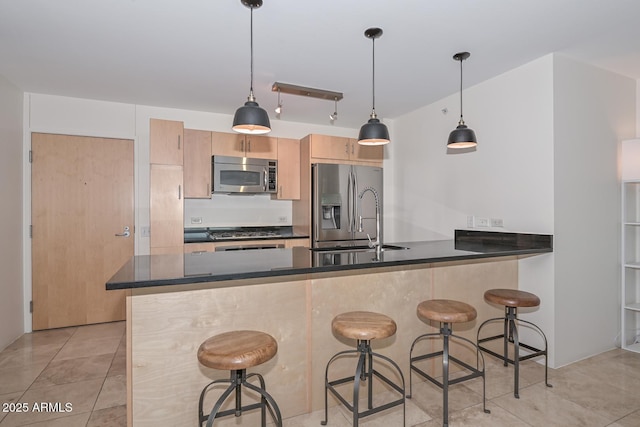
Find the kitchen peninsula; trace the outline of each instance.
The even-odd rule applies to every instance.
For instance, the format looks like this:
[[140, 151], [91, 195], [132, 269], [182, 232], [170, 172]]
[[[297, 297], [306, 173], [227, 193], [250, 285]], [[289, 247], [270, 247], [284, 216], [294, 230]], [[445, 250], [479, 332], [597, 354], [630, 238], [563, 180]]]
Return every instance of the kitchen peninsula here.
[[[136, 426], [165, 425], [195, 425], [199, 391], [212, 378], [228, 377], [228, 373], [209, 370], [197, 364], [196, 351], [202, 341], [217, 333], [240, 329], [257, 329], [273, 335], [279, 343], [276, 358], [255, 369], [265, 376], [270, 392], [278, 402], [285, 418], [316, 410], [323, 406], [324, 365], [331, 355], [340, 350], [351, 348], [353, 343], [338, 341], [331, 333], [331, 319], [338, 313], [351, 310], [371, 310], [390, 315], [398, 324], [398, 334], [376, 343], [375, 350], [396, 360], [408, 376], [408, 350], [413, 339], [429, 328], [415, 316], [415, 307], [422, 300], [433, 298], [454, 298], [473, 304], [478, 312], [478, 324], [484, 319], [501, 314], [502, 309], [490, 306], [483, 301], [483, 292], [490, 288], [518, 288], [518, 258], [552, 252], [552, 236], [546, 235], [468, 231], [457, 230], [455, 240], [399, 243], [379, 254], [365, 248], [345, 251], [315, 251], [302, 247], [253, 251], [135, 256], [107, 283], [107, 290], [127, 289], [127, 374], [129, 423]], [[473, 340], [477, 326], [475, 322], [456, 332]]]

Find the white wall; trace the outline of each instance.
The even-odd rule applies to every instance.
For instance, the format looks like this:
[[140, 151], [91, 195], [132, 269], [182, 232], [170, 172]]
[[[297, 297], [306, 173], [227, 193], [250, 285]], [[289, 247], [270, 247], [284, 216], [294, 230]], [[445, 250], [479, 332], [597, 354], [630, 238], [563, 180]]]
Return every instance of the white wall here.
[[[501, 218], [505, 221], [503, 230], [542, 233], [553, 233], [553, 169], [552, 120], [551, 57], [547, 56], [473, 87], [464, 89], [465, 122], [475, 131], [479, 141], [477, 151], [458, 154], [447, 154], [446, 142], [449, 134], [457, 125], [459, 106], [458, 93], [394, 120], [394, 132], [389, 163], [394, 163], [393, 176], [395, 189], [392, 206], [388, 206], [386, 211], [397, 223], [391, 240], [426, 240], [452, 238], [454, 228], [466, 228], [466, 215]], [[446, 115], [441, 112], [443, 108], [449, 109]]]
[[23, 171], [22, 125], [23, 105], [23, 93], [0, 75], [0, 149], [3, 153], [0, 157], [0, 197], [2, 201], [0, 209], [0, 240], [3, 244], [0, 248], [0, 351], [23, 333], [23, 266], [23, 237], [26, 233], [22, 215], [23, 203], [22, 193]]
[[621, 141], [635, 136], [635, 96], [636, 84], [634, 80], [557, 55], [554, 60], [554, 124], [555, 248], [556, 363], [562, 365], [608, 350], [615, 345], [620, 327], [619, 307], [620, 303], [619, 251], [620, 247], [620, 198], [618, 154]]
[[389, 163], [393, 163], [394, 195], [387, 194], [387, 221], [395, 220], [395, 226], [386, 237], [392, 240], [426, 240], [452, 237], [454, 228], [466, 228], [466, 215], [504, 219], [504, 231], [512, 231], [554, 234], [554, 253], [522, 259], [519, 264], [520, 287], [541, 296], [541, 307], [522, 316], [537, 324], [546, 332], [550, 345], [550, 364], [557, 367], [614, 347], [619, 328], [619, 210], [618, 155], [620, 141], [634, 136], [637, 118], [635, 109], [636, 81], [556, 55], [548, 55], [490, 80], [464, 90], [465, 120], [477, 133], [479, 144], [476, 152], [447, 154], [445, 146], [448, 133], [455, 128], [458, 107], [456, 94], [394, 120], [395, 135]]

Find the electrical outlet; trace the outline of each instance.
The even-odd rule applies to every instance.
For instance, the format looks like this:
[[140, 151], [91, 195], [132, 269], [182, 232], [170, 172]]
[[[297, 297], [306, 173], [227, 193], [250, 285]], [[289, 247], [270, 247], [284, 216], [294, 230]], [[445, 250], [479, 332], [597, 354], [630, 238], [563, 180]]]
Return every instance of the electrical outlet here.
[[487, 218], [482, 218], [478, 217], [475, 222], [477, 227], [489, 227], [489, 219]]
[[503, 219], [499, 218], [491, 218], [490, 221], [490, 226], [493, 227], [503, 227]]
[[141, 237], [150, 237], [150, 227], [148, 226], [145, 226], [141, 227]]
[[278, 222], [281, 223], [287, 223], [288, 219], [287, 216], [279, 216], [278, 218]]
[[202, 217], [192, 217], [190, 218], [191, 224], [202, 224]]
[[467, 228], [474, 228], [475, 223], [474, 218], [474, 216], [470, 215], [468, 215], [467, 218]]

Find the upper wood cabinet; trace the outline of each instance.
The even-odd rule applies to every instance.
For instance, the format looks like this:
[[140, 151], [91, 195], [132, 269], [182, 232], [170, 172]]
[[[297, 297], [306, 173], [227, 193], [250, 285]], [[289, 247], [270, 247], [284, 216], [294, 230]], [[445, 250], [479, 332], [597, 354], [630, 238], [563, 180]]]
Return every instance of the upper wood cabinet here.
[[150, 164], [179, 165], [183, 165], [183, 122], [155, 119], [151, 118], [150, 123], [149, 152]]
[[278, 192], [272, 198], [284, 200], [296, 200], [300, 198], [300, 141], [295, 139], [283, 138], [277, 138], [278, 148], [277, 146], [278, 174]]
[[351, 143], [351, 147], [350, 160], [354, 161], [363, 162], [371, 162], [382, 163], [384, 154], [384, 150], [383, 145], [372, 146], [362, 145], [358, 143], [356, 139], [350, 139]]
[[345, 162], [364, 162], [372, 164], [381, 164], [383, 159], [383, 146], [366, 146], [358, 144], [356, 139], [349, 138], [314, 134], [310, 136], [310, 157], [319, 161], [323, 159]]
[[211, 181], [212, 132], [208, 131], [184, 129], [184, 198], [211, 198]]
[[248, 135], [235, 133], [212, 132], [212, 138], [211, 149], [212, 155], [218, 155], [242, 157], [249, 157], [269, 159], [277, 159], [277, 138], [265, 136]]

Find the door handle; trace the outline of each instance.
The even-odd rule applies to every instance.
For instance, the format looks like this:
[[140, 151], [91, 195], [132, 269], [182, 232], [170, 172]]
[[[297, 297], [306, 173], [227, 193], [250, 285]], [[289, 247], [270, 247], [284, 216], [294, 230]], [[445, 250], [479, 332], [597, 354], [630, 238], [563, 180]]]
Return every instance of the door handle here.
[[123, 233], [119, 234], [115, 234], [116, 237], [129, 237], [130, 235], [130, 230], [129, 226], [125, 226], [124, 229]]

